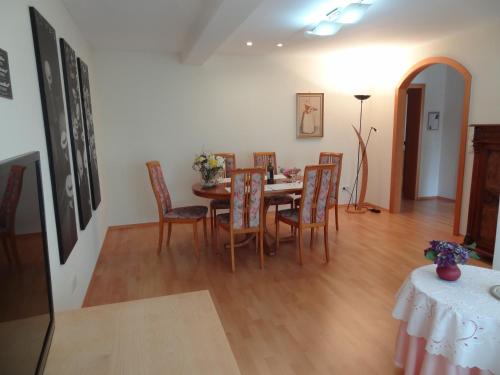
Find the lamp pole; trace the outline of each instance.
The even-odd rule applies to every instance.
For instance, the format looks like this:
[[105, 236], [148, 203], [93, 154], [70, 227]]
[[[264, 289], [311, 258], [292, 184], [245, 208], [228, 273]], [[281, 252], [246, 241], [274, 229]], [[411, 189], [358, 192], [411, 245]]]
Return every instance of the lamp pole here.
[[[357, 170], [355, 183], [353, 187], [354, 190], [355, 188], [355, 208], [359, 210], [358, 203], [358, 185], [359, 178], [358, 180], [359, 173], [360, 167], [359, 169], [360, 159], [360, 145], [358, 141], [357, 160]], [[369, 99], [371, 95], [361, 94], [357, 94], [353, 96], [360, 101], [360, 109], [359, 126], [358, 130], [360, 135], [362, 134], [362, 123], [363, 105], [363, 101]]]

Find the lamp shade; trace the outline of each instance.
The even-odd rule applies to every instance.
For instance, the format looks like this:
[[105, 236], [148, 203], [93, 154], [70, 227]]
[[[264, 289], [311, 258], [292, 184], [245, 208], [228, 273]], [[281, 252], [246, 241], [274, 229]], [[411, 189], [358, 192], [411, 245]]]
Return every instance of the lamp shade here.
[[352, 24], [358, 22], [365, 14], [367, 10], [371, 4], [353, 3], [343, 8], [338, 16], [335, 20], [337, 23], [344, 24]]

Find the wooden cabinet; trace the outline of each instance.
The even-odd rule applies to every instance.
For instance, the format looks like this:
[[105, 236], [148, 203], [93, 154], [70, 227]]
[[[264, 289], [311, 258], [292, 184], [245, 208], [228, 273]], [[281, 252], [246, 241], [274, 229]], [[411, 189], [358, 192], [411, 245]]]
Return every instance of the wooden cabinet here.
[[495, 241], [497, 223], [500, 191], [500, 125], [473, 125], [475, 129], [473, 141], [474, 149], [474, 159], [472, 180], [467, 230], [466, 243], [476, 242], [478, 246], [478, 253], [483, 259], [491, 260], [493, 256]]

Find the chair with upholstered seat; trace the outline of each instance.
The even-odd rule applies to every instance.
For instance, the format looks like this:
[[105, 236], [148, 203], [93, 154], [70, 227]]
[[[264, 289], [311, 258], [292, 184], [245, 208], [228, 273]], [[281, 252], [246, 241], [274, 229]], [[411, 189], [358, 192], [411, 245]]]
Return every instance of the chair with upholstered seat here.
[[[210, 201], [211, 230], [213, 236], [216, 223], [215, 218], [217, 214], [217, 210], [229, 209], [229, 199], [214, 199]], [[224, 158], [224, 172], [223, 177], [227, 178], [231, 177], [232, 173], [236, 168], [236, 161], [234, 153], [216, 153], [213, 155], [219, 156]]]
[[276, 230], [276, 252], [279, 248], [279, 223], [282, 221], [298, 231], [298, 252], [299, 262], [302, 266], [302, 246], [303, 230], [319, 228], [323, 227], [324, 231], [324, 242], [326, 263], [329, 261], [328, 234], [329, 212], [329, 198], [332, 187], [332, 182], [335, 166], [331, 164], [308, 166], [304, 170], [303, 189], [299, 208], [286, 209], [278, 212]]
[[163, 238], [164, 223], [168, 224], [167, 246], [169, 246], [172, 228], [172, 224], [191, 224], [193, 227], [195, 254], [199, 256], [200, 251], [198, 237], [198, 223], [203, 220], [204, 237], [207, 242], [207, 225], [206, 220], [208, 208], [204, 206], [190, 206], [174, 208], [173, 209], [170, 196], [165, 182], [159, 161], [150, 161], [146, 163], [148, 170], [151, 184], [157, 203], [159, 218], [159, 230], [158, 255], [161, 251]]
[[[267, 167], [270, 160], [273, 167], [275, 176], [278, 172], [277, 167], [276, 155], [275, 152], [254, 152], [254, 167], [261, 167], [267, 170]], [[265, 198], [267, 206], [275, 206], [275, 223], [277, 218], [276, 214], [280, 205], [286, 205], [290, 204], [290, 207], [293, 208], [294, 201], [292, 196], [287, 194], [281, 194], [270, 196]]]
[[[334, 206], [335, 212], [335, 220], [336, 230], [339, 231], [338, 212], [338, 205], [339, 189], [342, 167], [343, 153], [327, 152], [321, 152], [319, 158], [319, 164], [332, 164], [335, 166], [333, 179], [332, 182], [332, 187], [330, 195], [329, 204], [330, 208]], [[295, 200], [295, 205], [298, 207], [300, 203], [300, 198]], [[312, 229], [312, 234], [314, 233], [314, 229]]]
[[264, 216], [264, 195], [265, 173], [262, 168], [254, 168], [250, 169], [238, 169], [233, 172], [231, 180], [230, 212], [217, 215], [216, 219], [217, 223], [215, 227], [216, 241], [218, 247], [218, 230], [221, 228], [229, 232], [230, 236], [231, 268], [233, 273], [235, 270], [235, 236], [239, 234], [250, 234], [254, 233], [256, 236], [256, 246], [259, 250], [260, 268], [263, 267]]
[[5, 191], [0, 204], [0, 239], [5, 251], [6, 256], [9, 263], [12, 261], [9, 249], [9, 245], [16, 263], [19, 264], [19, 260], [15, 235], [15, 223], [16, 213], [22, 189], [24, 173], [26, 167], [18, 165], [12, 165], [10, 170]]

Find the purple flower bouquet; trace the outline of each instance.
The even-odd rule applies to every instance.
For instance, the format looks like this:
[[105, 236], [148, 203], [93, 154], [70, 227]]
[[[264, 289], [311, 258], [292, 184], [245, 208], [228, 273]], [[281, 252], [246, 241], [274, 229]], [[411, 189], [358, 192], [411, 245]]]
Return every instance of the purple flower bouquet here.
[[466, 246], [451, 242], [434, 240], [430, 242], [430, 247], [424, 251], [425, 257], [428, 259], [433, 261], [437, 266], [437, 272], [439, 277], [445, 280], [454, 281], [460, 277], [460, 271], [457, 266], [459, 264], [466, 264], [470, 258], [479, 259], [478, 254], [473, 249], [475, 248], [475, 244]]

